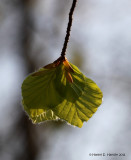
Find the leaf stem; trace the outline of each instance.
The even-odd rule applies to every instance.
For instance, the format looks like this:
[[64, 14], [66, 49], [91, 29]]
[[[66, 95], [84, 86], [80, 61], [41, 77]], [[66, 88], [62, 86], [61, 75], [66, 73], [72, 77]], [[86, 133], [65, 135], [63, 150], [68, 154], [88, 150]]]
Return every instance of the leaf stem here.
[[73, 18], [73, 14], [76, 6], [77, 0], [73, 0], [73, 1], [69, 14], [69, 21], [67, 27], [67, 29], [65, 39], [62, 50], [61, 54], [61, 58], [64, 59], [66, 54], [67, 45], [69, 40], [71, 29]]

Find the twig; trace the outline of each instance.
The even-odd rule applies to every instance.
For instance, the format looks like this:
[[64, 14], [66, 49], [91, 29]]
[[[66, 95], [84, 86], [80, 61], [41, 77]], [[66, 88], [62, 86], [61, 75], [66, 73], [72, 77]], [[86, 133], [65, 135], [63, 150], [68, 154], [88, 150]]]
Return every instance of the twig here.
[[67, 45], [69, 40], [71, 28], [73, 19], [73, 13], [76, 6], [77, 0], [73, 0], [73, 1], [69, 14], [69, 20], [66, 33], [64, 44], [63, 43], [63, 48], [61, 54], [61, 58], [64, 59], [66, 54]]

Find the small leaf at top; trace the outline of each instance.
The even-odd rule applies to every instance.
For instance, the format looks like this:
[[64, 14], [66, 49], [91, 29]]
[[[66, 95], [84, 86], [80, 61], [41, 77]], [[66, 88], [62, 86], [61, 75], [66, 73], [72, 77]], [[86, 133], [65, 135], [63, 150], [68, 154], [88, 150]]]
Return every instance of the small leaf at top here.
[[82, 127], [84, 121], [88, 121], [96, 111], [102, 102], [102, 98], [103, 96], [101, 91], [99, 87], [90, 79], [84, 76], [79, 70], [76, 66], [68, 62], [67, 59], [62, 60], [58, 58], [58, 60], [42, 68], [38, 71], [28, 76], [24, 81], [22, 85], [22, 94], [23, 100], [22, 102], [25, 110], [34, 123], [38, 123], [47, 120], [54, 120], [61, 119], [66, 121], [72, 125]]

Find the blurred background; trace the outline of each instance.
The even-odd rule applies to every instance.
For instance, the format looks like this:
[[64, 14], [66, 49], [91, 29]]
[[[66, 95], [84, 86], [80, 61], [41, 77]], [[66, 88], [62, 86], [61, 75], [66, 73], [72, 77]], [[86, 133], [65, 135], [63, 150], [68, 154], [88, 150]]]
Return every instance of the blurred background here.
[[[131, 146], [131, 0], [79, 0], [74, 14], [74, 18], [70, 40], [68, 47], [67, 54], [68, 60], [78, 66], [83, 73], [88, 77], [92, 79], [96, 82], [103, 92], [104, 98], [103, 103], [98, 110], [88, 122], [84, 124], [82, 128], [72, 127], [63, 122], [46, 122], [40, 125], [33, 125], [23, 110], [21, 103], [21, 85], [23, 81], [28, 74], [57, 59], [60, 55], [65, 35], [68, 19], [68, 14], [73, 0], [0, 0], [0, 160], [81, 160], [108, 160], [112, 159], [119, 160], [131, 160], [131, 154], [130, 150]], [[106, 156], [102, 157], [88, 155], [92, 153], [98, 154], [103, 153], [118, 153], [123, 153], [127, 156]]]

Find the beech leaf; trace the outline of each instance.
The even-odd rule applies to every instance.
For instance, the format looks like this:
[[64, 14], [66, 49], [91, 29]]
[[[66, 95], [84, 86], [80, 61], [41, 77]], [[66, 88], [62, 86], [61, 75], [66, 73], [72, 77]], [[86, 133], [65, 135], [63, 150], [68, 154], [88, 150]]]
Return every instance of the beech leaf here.
[[54, 120], [61, 119], [66, 121], [70, 124], [81, 128], [84, 121], [88, 121], [97, 110], [97, 109], [101, 104], [103, 95], [100, 89], [95, 82], [83, 75], [77, 67], [73, 64], [69, 63], [67, 59], [61, 60], [59, 59], [54, 62], [42, 68], [36, 72], [29, 75], [24, 81], [22, 85], [22, 95], [23, 99], [22, 102], [25, 110], [33, 122], [34, 123], [38, 123], [43, 122], [47, 120]]

